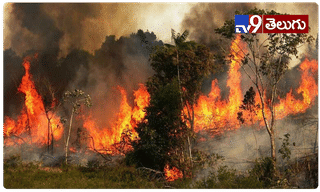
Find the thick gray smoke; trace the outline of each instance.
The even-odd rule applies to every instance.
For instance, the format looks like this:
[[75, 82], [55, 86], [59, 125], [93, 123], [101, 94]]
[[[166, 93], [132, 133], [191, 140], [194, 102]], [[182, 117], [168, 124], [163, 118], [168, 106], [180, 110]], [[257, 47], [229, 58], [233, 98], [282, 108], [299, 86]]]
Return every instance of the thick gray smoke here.
[[[4, 81], [4, 116], [17, 117], [24, 105], [24, 95], [18, 92], [17, 89], [25, 72], [22, 63], [24, 56], [38, 54], [37, 58], [33, 58], [31, 65], [31, 73], [37, 89], [46, 104], [50, 105], [50, 94], [47, 85], [51, 86], [55, 93], [55, 97], [61, 101], [62, 94], [67, 90], [81, 89], [91, 96], [93, 105], [90, 111], [98, 126], [103, 128], [110, 127], [110, 123], [119, 111], [121, 96], [117, 86], [123, 87], [128, 93], [128, 102], [133, 103], [132, 92], [137, 89], [139, 83], [144, 83], [153, 72], [147, 60], [154, 46], [163, 44], [153, 32], [146, 32], [139, 30], [127, 36], [108, 35], [106, 31], [96, 31], [83, 23], [97, 16], [103, 9], [109, 16], [116, 15], [117, 10], [124, 8], [122, 4], [108, 4], [107, 8], [97, 4], [11, 4], [12, 11], [5, 20], [6, 25], [5, 32], [5, 42], [11, 49], [4, 49], [4, 68], [5, 72]], [[118, 14], [117, 18], [108, 18], [112, 24], [118, 27], [129, 22], [128, 15], [123, 15], [123, 19]], [[39, 160], [40, 149], [34, 149], [30, 154], [25, 153], [24, 159]], [[64, 106], [63, 110], [59, 111], [61, 117], [68, 117], [70, 107]], [[6, 148], [6, 154], [15, 153], [16, 150], [23, 150], [23, 145], [19, 148], [11, 147]], [[75, 124], [72, 135], [76, 135], [77, 130], [82, 124]], [[88, 51], [89, 44], [95, 48]], [[118, 34], [125, 33], [120, 29]], [[87, 32], [90, 28], [95, 32]], [[100, 41], [95, 41], [96, 37]], [[73, 143], [75, 138], [70, 141]], [[103, 38], [100, 42], [101, 35]]]
[[[219, 34], [215, 33], [215, 29], [223, 26], [224, 22], [227, 20], [233, 19], [235, 14], [235, 10], [242, 11], [246, 11], [254, 8], [255, 4], [249, 3], [199, 3], [190, 9], [190, 12], [185, 17], [182, 23], [182, 28], [186, 29], [190, 31], [190, 39], [205, 45], [209, 47], [214, 54], [219, 55], [227, 55], [230, 51], [231, 40], [223, 38]], [[223, 71], [213, 75], [209, 78], [204, 81], [203, 92], [207, 93], [210, 91], [211, 81], [216, 78], [219, 80], [219, 87], [226, 87], [226, 81], [227, 77], [228, 65], [225, 65]], [[226, 89], [222, 89], [221, 96], [222, 94], [222, 98], [226, 98], [228, 96], [228, 92]], [[216, 62], [221, 62], [221, 60], [217, 60]]]
[[210, 47], [213, 51], [219, 50], [222, 48], [228, 52], [230, 45], [230, 41], [223, 41], [220, 35], [215, 33], [215, 29], [221, 27], [227, 19], [228, 20], [233, 19], [235, 14], [235, 10], [242, 11], [246, 11], [254, 8], [255, 4], [249, 3], [200, 3], [191, 8], [190, 13], [186, 15], [182, 23], [183, 28], [190, 30], [190, 39], [195, 40], [200, 43], [204, 44]]
[[[111, 95], [114, 86], [120, 85], [130, 92], [138, 87], [138, 83], [144, 83], [148, 76], [152, 75], [152, 70], [148, 63], [148, 56], [151, 52], [153, 46], [163, 44], [157, 38], [154, 33], [140, 31], [127, 37], [121, 37], [118, 39], [114, 36], [108, 36], [107, 34], [113, 31], [115, 27], [110, 28], [110, 32], [97, 30], [102, 23], [93, 27], [86, 25], [90, 18], [95, 18], [100, 17], [102, 22], [116, 25], [120, 28], [124, 25], [129, 22], [130, 13], [121, 16], [118, 12], [125, 8], [128, 10], [135, 9], [122, 4], [8, 4], [11, 9], [7, 9], [4, 34], [5, 38], [4, 45], [11, 48], [4, 50], [4, 69], [10, 73], [5, 73], [4, 82], [5, 104], [4, 111], [4, 115], [15, 114], [20, 110], [21, 94], [17, 94], [17, 87], [19, 86], [24, 70], [22, 66], [22, 58], [27, 55], [39, 54], [38, 58], [32, 62], [31, 69], [36, 85], [41, 86], [42, 79], [47, 79], [54, 88], [56, 92], [56, 97], [61, 98], [61, 95], [68, 89], [83, 89], [95, 98], [99, 95], [100, 100], [95, 100], [97, 104], [111, 100], [106, 98], [102, 99], [106, 95]], [[115, 35], [124, 33], [124, 30], [115, 30]], [[93, 49], [88, 49], [88, 44], [92, 44]], [[93, 52], [88, 52], [87, 50], [96, 50]], [[102, 36], [104, 40], [100, 40]]]

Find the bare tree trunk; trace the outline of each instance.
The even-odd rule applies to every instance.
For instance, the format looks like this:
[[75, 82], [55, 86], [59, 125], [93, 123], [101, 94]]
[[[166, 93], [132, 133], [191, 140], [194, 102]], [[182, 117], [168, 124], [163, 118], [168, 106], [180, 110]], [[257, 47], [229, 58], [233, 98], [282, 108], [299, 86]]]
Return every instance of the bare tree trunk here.
[[270, 127], [271, 133], [270, 137], [271, 141], [271, 154], [273, 169], [276, 170], [276, 153], [275, 136], [275, 115], [276, 117], [275, 110], [275, 105], [276, 91], [276, 83], [274, 83], [272, 88], [271, 103], [271, 107], [270, 105], [271, 111], [271, 125]]
[[31, 145], [32, 143], [32, 138], [31, 129], [29, 117], [28, 112], [26, 107], [25, 110], [26, 108], [27, 122], [27, 127], [26, 128], [30, 137], [31, 141]]
[[191, 147], [190, 136], [187, 137], [188, 141], [188, 146], [190, 161], [191, 167], [193, 167], [192, 158]]
[[[181, 87], [180, 75], [179, 60], [178, 50], [176, 48], [177, 56], [177, 71], [179, 88], [180, 96], [181, 103], [183, 106], [183, 101]], [[190, 137], [189, 134], [187, 138], [188, 142], [188, 145], [189, 155], [191, 167], [193, 166], [192, 163], [192, 154], [191, 150], [192, 146], [191, 145]], [[189, 121], [191, 126], [192, 133], [193, 131], [193, 119], [191, 122], [190, 119], [192, 117], [189, 117]], [[194, 112], [193, 115], [194, 117]]]
[[[51, 129], [51, 153], [53, 156], [54, 150], [54, 137], [53, 133], [52, 126], [50, 127]], [[57, 129], [58, 127], [60, 125], [57, 125]]]
[[[317, 144], [318, 144], [318, 125], [316, 127], [317, 129], [316, 129], [316, 134], [315, 134], [314, 150], [313, 151], [314, 153], [316, 153]], [[317, 123], [318, 124], [318, 123]]]
[[72, 121], [74, 113], [74, 109], [73, 108], [72, 113], [70, 118], [70, 122], [68, 135], [65, 148], [65, 154], [66, 152], [65, 159], [65, 163], [67, 164], [68, 153], [68, 149], [71, 132], [72, 126]]
[[50, 120], [47, 115], [48, 121], [48, 128], [47, 141], [48, 142], [47, 145], [47, 151], [49, 155], [50, 147]]
[[271, 153], [272, 163], [272, 167], [274, 172], [273, 176], [275, 176], [276, 170], [276, 152], [275, 137], [273, 132], [270, 136], [271, 148]]
[[[263, 94], [257, 85], [256, 86], [258, 90], [261, 102], [262, 112], [263, 118], [265, 125], [265, 126], [270, 137], [271, 148], [271, 152], [272, 164], [274, 171], [276, 168], [276, 150], [274, 130], [274, 115], [273, 108], [271, 108], [272, 117], [271, 118], [271, 124], [270, 126], [267, 120], [264, 107], [265, 107], [264, 98], [263, 99]], [[272, 106], [272, 103], [271, 104]]]
[[255, 125], [253, 121], [253, 118], [251, 117], [252, 131], [255, 141], [256, 145], [257, 157], [259, 157], [259, 152], [258, 148], [257, 139], [255, 132], [255, 126], [253, 125]]
[[[192, 114], [190, 123], [191, 129], [191, 133], [194, 133], [194, 105], [193, 107], [194, 103], [194, 101], [191, 106], [191, 112]], [[192, 140], [191, 142], [188, 136], [189, 147], [190, 159], [191, 167], [193, 167], [192, 148]]]

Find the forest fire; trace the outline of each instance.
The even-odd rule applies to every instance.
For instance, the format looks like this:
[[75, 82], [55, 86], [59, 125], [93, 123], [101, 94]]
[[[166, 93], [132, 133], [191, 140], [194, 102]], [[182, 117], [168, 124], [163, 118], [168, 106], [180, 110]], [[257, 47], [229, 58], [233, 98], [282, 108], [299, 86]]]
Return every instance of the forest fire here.
[[14, 140], [8, 139], [4, 140], [5, 145], [9, 145], [20, 144], [24, 142], [31, 144], [42, 145], [48, 142], [47, 135], [51, 134], [53, 135], [53, 139], [58, 140], [61, 138], [63, 131], [63, 126], [60, 122], [60, 118], [53, 114], [49, 114], [52, 115], [49, 126], [48, 121], [46, 114], [44, 105], [41, 97], [38, 93], [35, 86], [30, 73], [30, 65], [31, 57], [26, 57], [23, 62], [23, 65], [25, 69], [25, 75], [23, 76], [22, 81], [18, 89], [18, 91], [23, 93], [25, 96], [24, 106], [21, 112], [16, 121], [9, 117], [5, 117], [4, 128], [4, 137], [14, 136]]
[[[25, 72], [18, 90], [25, 95], [24, 106], [16, 120], [10, 117], [5, 117], [4, 128], [4, 142], [5, 146], [26, 143], [41, 146], [48, 144], [53, 140], [60, 140], [64, 132], [63, 126], [57, 114], [50, 114], [52, 117], [49, 124], [43, 100], [37, 91], [30, 72], [30, 65], [31, 57], [26, 57], [23, 62]], [[229, 94], [228, 99], [222, 100], [217, 80], [212, 81], [211, 92], [207, 95], [201, 95], [197, 103], [194, 107], [195, 117], [195, 131], [210, 130], [213, 136], [217, 134], [221, 134], [225, 131], [240, 128], [240, 123], [237, 117], [243, 97], [243, 90], [241, 90], [241, 78], [240, 67], [244, 54], [244, 47], [239, 36], [232, 42], [231, 49], [231, 61], [228, 73], [227, 87], [229, 88]], [[129, 142], [138, 138], [138, 136], [135, 130], [137, 124], [143, 120], [145, 116], [145, 108], [149, 105], [150, 95], [143, 84], [139, 84], [139, 89], [134, 92], [134, 107], [130, 106], [128, 100], [126, 90], [118, 85], [118, 89], [121, 95], [120, 109], [110, 127], [101, 127], [96, 124], [97, 120], [93, 115], [92, 110], [87, 116], [83, 115], [80, 116], [83, 122], [83, 126], [86, 131], [86, 144], [90, 149], [107, 154], [124, 154], [132, 148]], [[300, 83], [298, 88], [287, 93], [285, 98], [278, 98], [278, 103], [275, 108], [276, 114], [276, 119], [281, 119], [289, 115], [301, 113], [305, 112], [309, 107], [313, 105], [318, 94], [316, 80], [312, 77], [318, 70], [318, 61], [305, 59], [300, 65], [301, 77]], [[173, 181], [184, 176], [182, 172], [175, 167], [170, 168], [167, 164], [164, 170], [167, 181]], [[257, 114], [251, 117], [253, 121], [246, 121], [248, 125], [254, 123], [262, 123], [262, 116], [261, 109], [257, 109]], [[261, 103], [258, 94], [256, 94], [255, 101], [257, 104]], [[293, 92], [302, 95], [301, 99], [295, 98]], [[268, 118], [271, 114], [270, 111], [266, 107], [266, 114]], [[77, 149], [71, 146], [69, 150], [76, 153]], [[53, 135], [48, 142], [49, 134]], [[247, 119], [249, 114], [244, 113]]]
[[172, 167], [172, 168], [171, 170], [168, 164], [167, 164], [164, 169], [165, 176], [166, 180], [170, 182], [171, 181], [173, 181], [183, 177], [183, 173], [178, 169], [176, 167]]
[[[24, 93], [25, 97], [24, 106], [19, 117], [15, 120], [9, 117], [5, 117], [4, 128], [5, 145], [10, 146], [16, 144], [21, 144], [26, 141], [28, 144], [45, 145], [48, 141], [48, 129], [50, 134], [53, 133], [53, 139], [57, 140], [61, 139], [64, 129], [59, 117], [55, 114], [48, 114], [53, 117], [50, 120], [50, 125], [48, 125], [48, 121], [42, 98], [37, 91], [30, 72], [30, 65], [31, 57], [26, 57], [23, 62], [23, 65], [25, 69], [25, 74], [17, 91]], [[149, 103], [150, 96], [143, 84], [140, 84], [138, 90], [134, 92], [135, 100], [134, 98], [135, 105], [134, 109], [128, 104], [126, 92], [122, 87], [118, 87], [122, 97], [120, 111], [117, 115], [117, 119], [111, 129], [107, 128], [101, 129], [96, 126], [93, 116], [86, 117], [82, 116], [84, 121], [83, 126], [87, 130], [89, 135], [93, 140], [94, 144], [93, 145], [91, 139], [88, 139], [88, 145], [95, 149], [96, 148], [104, 149], [109, 148], [114, 144], [120, 142], [124, 132], [130, 132], [130, 139], [133, 139], [137, 137], [137, 133], [135, 132], [134, 128], [143, 118], [145, 114], [144, 109]], [[75, 152], [77, 150], [73, 147], [70, 147], [71, 151]], [[110, 153], [114, 153], [114, 151], [109, 151]]]

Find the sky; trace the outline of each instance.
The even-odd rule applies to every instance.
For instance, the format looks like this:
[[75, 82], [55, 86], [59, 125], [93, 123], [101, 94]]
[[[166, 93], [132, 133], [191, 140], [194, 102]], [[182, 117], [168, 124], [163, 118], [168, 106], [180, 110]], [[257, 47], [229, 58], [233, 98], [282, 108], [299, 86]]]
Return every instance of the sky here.
[[[65, 56], [72, 47], [82, 48], [92, 53], [99, 48], [104, 40], [106, 35], [114, 35], [119, 38], [121, 36], [127, 36], [135, 32], [139, 29], [153, 31], [157, 36], [157, 38], [167, 43], [171, 43], [171, 29], [178, 31], [190, 30], [190, 26], [184, 25], [184, 21], [189, 18], [193, 18], [195, 13], [198, 13], [197, 17], [203, 22], [210, 23], [219, 20], [219, 24], [222, 25], [225, 18], [232, 18], [235, 10], [239, 8], [239, 4], [229, 3], [180, 3], [182, 2], [166, 3], [161, 2], [159, 3], [116, 3], [88, 4], [79, 6], [72, 4], [43, 4], [37, 7], [37, 10], [16, 11], [12, 3], [5, 3], [3, 7], [4, 12], [3, 16], [4, 22], [4, 49], [12, 48], [20, 55], [27, 50], [31, 48], [40, 48], [43, 40], [40, 36], [47, 35], [37, 31], [37, 26], [31, 27], [29, 23], [22, 19], [29, 15], [29, 20], [42, 21], [37, 17], [45, 16], [45, 19], [50, 20], [52, 26], [48, 26], [49, 29], [57, 29], [64, 34], [59, 38], [59, 42], [61, 53], [59, 56]], [[263, 8], [267, 10], [273, 9], [279, 12], [283, 12], [291, 14], [309, 14], [310, 24], [312, 28], [311, 34], [316, 36], [318, 27], [318, 6], [314, 3], [305, 4], [303, 3], [258, 3], [254, 4], [243, 4], [240, 6]], [[201, 26], [193, 28], [201, 31]], [[190, 37], [194, 36], [191, 29]], [[211, 16], [207, 18], [209, 10]], [[207, 33], [213, 33], [213, 31], [207, 31]]]

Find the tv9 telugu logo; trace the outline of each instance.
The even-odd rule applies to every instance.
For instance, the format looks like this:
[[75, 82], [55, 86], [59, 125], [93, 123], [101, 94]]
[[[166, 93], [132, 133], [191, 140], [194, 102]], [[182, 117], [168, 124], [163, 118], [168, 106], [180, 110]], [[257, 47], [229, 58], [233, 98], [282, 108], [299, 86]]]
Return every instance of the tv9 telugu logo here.
[[235, 15], [235, 33], [308, 33], [309, 28], [308, 25], [308, 15]]

